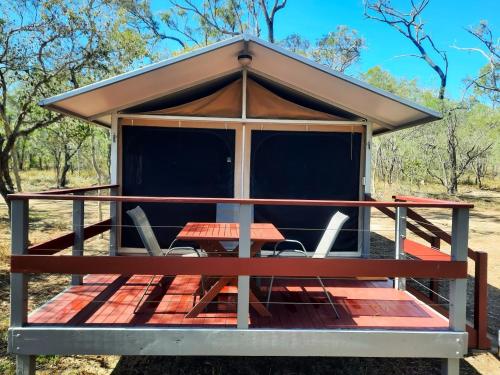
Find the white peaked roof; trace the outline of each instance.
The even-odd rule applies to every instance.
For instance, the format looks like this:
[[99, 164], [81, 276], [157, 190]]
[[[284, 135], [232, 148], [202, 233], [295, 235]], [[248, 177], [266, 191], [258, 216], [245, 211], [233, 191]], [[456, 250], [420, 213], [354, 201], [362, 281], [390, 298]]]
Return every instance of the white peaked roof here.
[[157, 63], [43, 100], [39, 104], [47, 108], [99, 124], [109, 126], [111, 121], [111, 114], [201, 84], [242, 70], [237, 58], [244, 50], [253, 56], [249, 71], [338, 108], [374, 123], [374, 133], [378, 134], [429, 122], [442, 118], [439, 113], [328, 68], [273, 44], [252, 36], [240, 35], [179, 56], [161, 61]]

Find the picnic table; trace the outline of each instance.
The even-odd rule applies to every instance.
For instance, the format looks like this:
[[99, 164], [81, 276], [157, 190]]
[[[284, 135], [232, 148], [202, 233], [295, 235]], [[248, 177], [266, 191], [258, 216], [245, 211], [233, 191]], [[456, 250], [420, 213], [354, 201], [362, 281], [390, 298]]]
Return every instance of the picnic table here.
[[[204, 223], [188, 222], [177, 236], [177, 239], [183, 241], [196, 242], [201, 248], [207, 252], [208, 256], [237, 256], [238, 252], [238, 245], [233, 251], [229, 251], [223, 246], [222, 242], [239, 240], [239, 223]], [[284, 237], [273, 224], [267, 223], [252, 223], [250, 233], [251, 244], [250, 253], [252, 257], [257, 255], [265, 243], [273, 243], [283, 241]], [[237, 276], [220, 277], [210, 288], [192, 309], [186, 315], [187, 318], [193, 318], [203, 311], [207, 305], [213, 301], [226, 285], [237, 285]], [[257, 297], [252, 287], [249, 294], [249, 299], [252, 307], [262, 316], [271, 316], [270, 313]]]

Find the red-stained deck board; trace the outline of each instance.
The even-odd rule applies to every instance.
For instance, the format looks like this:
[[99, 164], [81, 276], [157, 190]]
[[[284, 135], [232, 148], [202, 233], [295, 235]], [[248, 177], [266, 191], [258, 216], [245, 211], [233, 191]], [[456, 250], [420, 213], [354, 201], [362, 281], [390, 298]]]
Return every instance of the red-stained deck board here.
[[[155, 284], [162, 279], [162, 286], [153, 285], [137, 313], [132, 313], [151, 276], [147, 275], [136, 275], [126, 278], [115, 275], [91, 275], [84, 277], [84, 285], [72, 287], [29, 315], [28, 322], [33, 325], [53, 324], [71, 326], [149, 326], [153, 325], [179, 327], [236, 327], [236, 288], [230, 287], [223, 291], [207, 308], [195, 318], [185, 318], [186, 314], [193, 305], [200, 279], [196, 276], [156, 277]], [[273, 288], [270, 310], [272, 318], [261, 317], [251, 309], [250, 324], [251, 328], [357, 328], [361, 329], [372, 328], [399, 329], [444, 330], [448, 329], [448, 320], [408, 293], [393, 289], [391, 281], [325, 280], [325, 284], [336, 305], [341, 319], [336, 318], [320, 286], [315, 279], [276, 279]], [[268, 280], [263, 280], [260, 298], [266, 299]]]
[[419, 243], [405, 238], [404, 243], [404, 251], [409, 254], [416, 258], [423, 260], [434, 260], [451, 261], [451, 256], [438, 250], [428, 246]]

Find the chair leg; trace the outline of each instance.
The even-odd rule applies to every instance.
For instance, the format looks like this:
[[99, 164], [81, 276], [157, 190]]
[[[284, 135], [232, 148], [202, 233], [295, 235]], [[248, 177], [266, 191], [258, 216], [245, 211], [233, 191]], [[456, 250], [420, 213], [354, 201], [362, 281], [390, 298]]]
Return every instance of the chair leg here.
[[270, 283], [268, 288], [268, 292], [266, 304], [266, 309], [269, 309], [270, 300], [271, 296], [272, 288], [274, 280], [274, 276], [271, 276]]
[[338, 320], [340, 317], [336, 308], [330, 296], [330, 295], [326, 289], [322, 280], [320, 277], [317, 277], [318, 280], [321, 285], [326, 296], [334, 311], [337, 318]]
[[132, 313], [136, 314], [139, 309], [139, 308], [151, 285], [153, 281], [156, 276], [157, 275], [153, 275], [147, 285], [146, 288], [141, 296], [140, 300], [139, 300], [134, 309], [134, 312]]

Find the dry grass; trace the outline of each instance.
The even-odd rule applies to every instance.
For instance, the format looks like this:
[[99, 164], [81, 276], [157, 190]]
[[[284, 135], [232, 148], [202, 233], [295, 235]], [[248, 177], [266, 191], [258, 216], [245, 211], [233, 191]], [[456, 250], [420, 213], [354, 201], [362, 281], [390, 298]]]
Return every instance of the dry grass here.
[[[37, 371], [41, 374], [208, 374], [287, 374], [436, 374], [440, 374], [440, 361], [433, 359], [381, 359], [359, 358], [274, 358], [260, 357], [256, 358], [200, 357], [144, 357], [90, 356], [39, 356], [37, 360]], [[500, 242], [500, 192], [496, 191], [481, 191], [466, 187], [461, 189], [460, 198], [472, 201], [477, 205], [471, 214], [471, 248], [486, 250], [490, 255], [489, 269], [491, 328], [499, 329], [500, 294], [500, 254], [495, 246]], [[8, 254], [10, 238], [6, 208], [2, 201], [0, 211], [0, 374], [11, 374], [15, 371], [13, 357], [6, 354], [9, 302]], [[71, 202], [31, 202], [30, 207], [30, 240], [35, 244], [69, 230], [71, 226]], [[40, 305], [67, 286], [69, 277], [40, 275], [30, 280], [29, 310]], [[469, 355], [461, 364], [461, 374], [500, 374], [500, 362], [493, 354], [484, 352]], [[25, 190], [36, 191], [52, 187], [53, 172], [32, 172], [24, 174]], [[387, 241], [393, 239], [393, 222], [376, 213], [372, 227], [380, 234], [377, 238]], [[378, 197], [390, 197], [390, 193], [416, 194], [409, 187], [399, 186], [385, 187], [377, 186]], [[450, 225], [449, 214], [429, 209], [424, 215], [449, 230]], [[107, 237], [86, 242], [86, 253], [97, 253], [105, 249]], [[97, 203], [87, 203], [86, 208], [86, 219], [89, 224], [98, 220]], [[87, 176], [70, 176], [73, 186], [86, 186], [95, 182]], [[436, 196], [436, 186], [419, 187], [418, 192]]]

